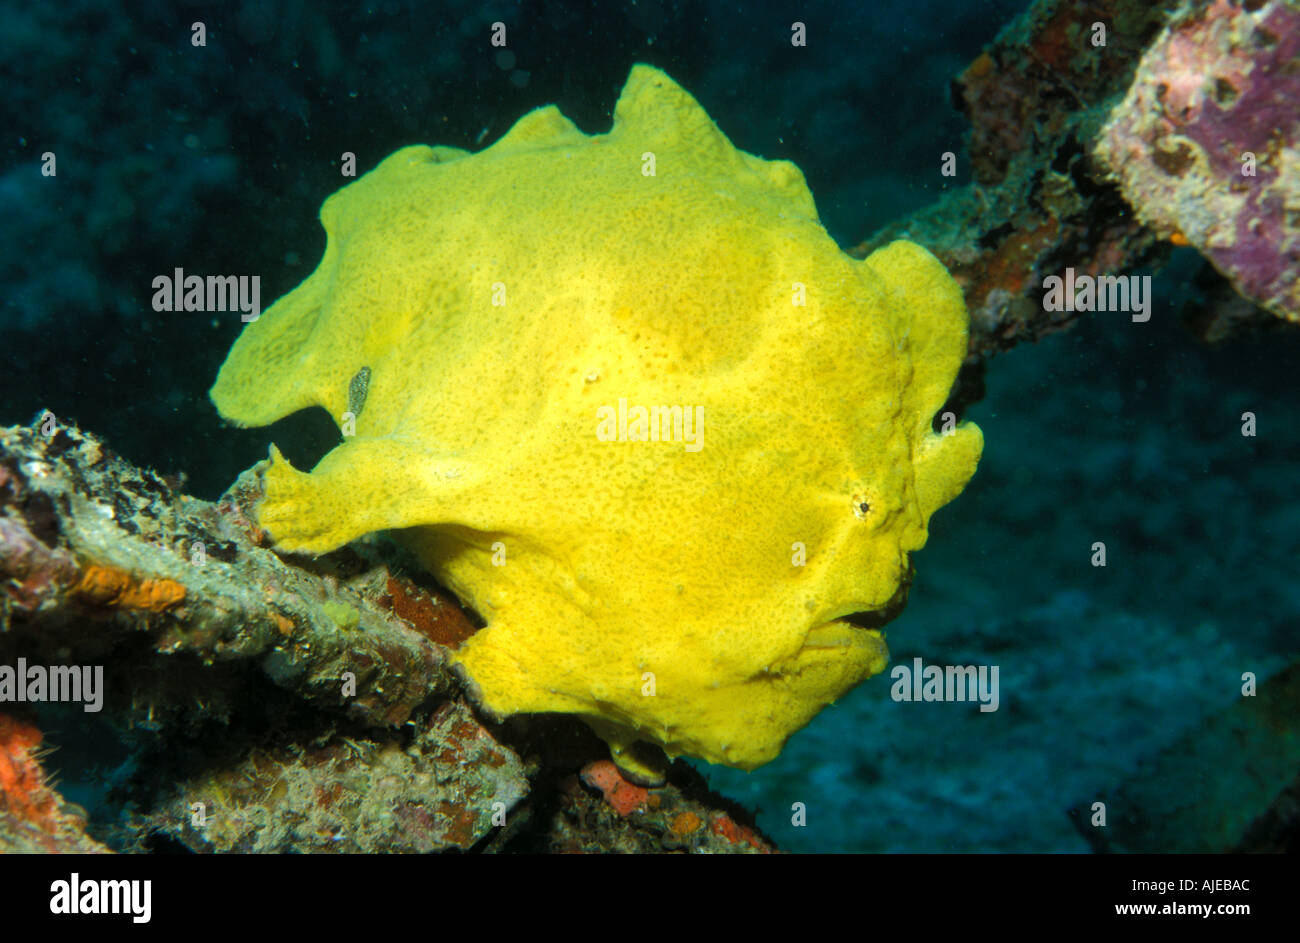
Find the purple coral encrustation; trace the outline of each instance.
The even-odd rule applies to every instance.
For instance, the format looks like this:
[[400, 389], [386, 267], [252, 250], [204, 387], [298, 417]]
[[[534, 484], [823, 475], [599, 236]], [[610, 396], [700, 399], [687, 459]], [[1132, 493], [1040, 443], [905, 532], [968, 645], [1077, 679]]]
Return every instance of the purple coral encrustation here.
[[1144, 223], [1169, 238], [1183, 237], [1204, 254], [1241, 294], [1281, 317], [1300, 322], [1300, 107], [1300, 0], [1278, 0], [1237, 6], [1224, 0], [1215, 0], [1171, 23], [1145, 53], [1127, 95], [1112, 112], [1100, 136], [1096, 156], [1108, 166]]

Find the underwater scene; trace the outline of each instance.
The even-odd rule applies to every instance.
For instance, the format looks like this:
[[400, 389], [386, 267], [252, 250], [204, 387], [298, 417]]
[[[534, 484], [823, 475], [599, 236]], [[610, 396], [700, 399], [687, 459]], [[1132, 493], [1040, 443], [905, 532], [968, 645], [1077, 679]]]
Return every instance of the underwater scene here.
[[[1300, 107], [1300, 0], [874, 0], [796, 4], [704, 0], [1, 2], [0, 235], [0, 853], [1286, 853], [1300, 846]], [[95, 912], [73, 877], [52, 912]]]

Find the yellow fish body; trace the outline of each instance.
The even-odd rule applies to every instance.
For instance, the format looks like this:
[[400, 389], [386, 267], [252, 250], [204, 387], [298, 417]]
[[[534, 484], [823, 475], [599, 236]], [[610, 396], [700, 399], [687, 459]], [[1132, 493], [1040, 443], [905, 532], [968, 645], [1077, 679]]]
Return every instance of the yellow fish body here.
[[274, 451], [258, 516], [282, 550], [324, 553], [373, 530], [398, 529], [431, 571], [488, 621], [455, 655], [483, 706], [497, 715], [559, 711], [584, 715], [622, 758], [636, 741], [746, 769], [773, 759], [789, 736], [855, 683], [883, 669], [889, 656], [878, 625], [898, 611], [931, 514], [962, 491], [978, 463], [983, 437], [973, 424], [931, 430], [966, 351], [967, 318], [960, 290], [937, 259], [911, 242], [895, 242], [860, 262], [844, 254], [824, 231], [799, 168], [737, 151], [693, 98], [658, 69], [634, 66], [607, 134], [587, 136], [552, 106], [525, 115], [500, 141], [476, 155], [449, 148], [407, 147], [326, 200], [320, 213], [329, 241], [317, 271], [243, 330], [210, 393], [222, 416], [241, 425], [263, 425], [307, 406], [322, 405], [350, 433], [310, 474], [295, 470]]

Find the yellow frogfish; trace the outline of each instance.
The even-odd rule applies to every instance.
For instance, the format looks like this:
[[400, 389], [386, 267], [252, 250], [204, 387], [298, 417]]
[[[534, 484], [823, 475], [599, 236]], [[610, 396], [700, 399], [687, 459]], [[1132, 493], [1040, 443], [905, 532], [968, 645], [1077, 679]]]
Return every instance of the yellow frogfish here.
[[606, 134], [585, 135], [553, 105], [524, 115], [499, 141], [476, 154], [448, 147], [407, 146], [328, 198], [319, 212], [328, 240], [317, 270], [241, 332], [210, 393], [221, 416], [241, 426], [264, 425], [308, 406], [323, 406], [341, 426], [343, 440], [308, 473], [294, 468], [273, 449], [257, 514], [281, 551], [321, 554], [372, 531], [389, 530], [487, 623], [453, 656], [479, 706], [493, 716], [560, 711], [586, 718], [625, 768], [637, 770], [643, 745], [750, 770], [770, 760], [820, 709], [887, 664], [882, 625], [900, 610], [932, 514], [962, 491], [979, 462], [983, 436], [971, 422], [934, 424], [966, 352], [968, 319], [959, 287], [933, 255], [912, 242], [897, 241], [858, 261], [844, 253], [826, 233], [799, 168], [738, 151], [691, 96], [658, 68], [633, 67]]

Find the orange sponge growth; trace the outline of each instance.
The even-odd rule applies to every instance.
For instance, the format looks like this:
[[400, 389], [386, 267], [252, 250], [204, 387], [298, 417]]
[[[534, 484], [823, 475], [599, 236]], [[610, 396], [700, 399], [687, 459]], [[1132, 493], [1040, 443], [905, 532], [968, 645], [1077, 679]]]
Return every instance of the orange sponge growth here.
[[113, 567], [94, 565], [87, 567], [75, 591], [82, 599], [93, 604], [113, 607], [161, 612], [184, 600], [186, 593], [184, 585], [168, 579], [149, 579], [136, 581], [128, 573]]
[[626, 817], [631, 813], [645, 808], [649, 794], [649, 790], [633, 783], [625, 778], [614, 763], [608, 760], [601, 760], [590, 763], [582, 770], [581, 777], [585, 783], [601, 791], [606, 801], [620, 817]]

